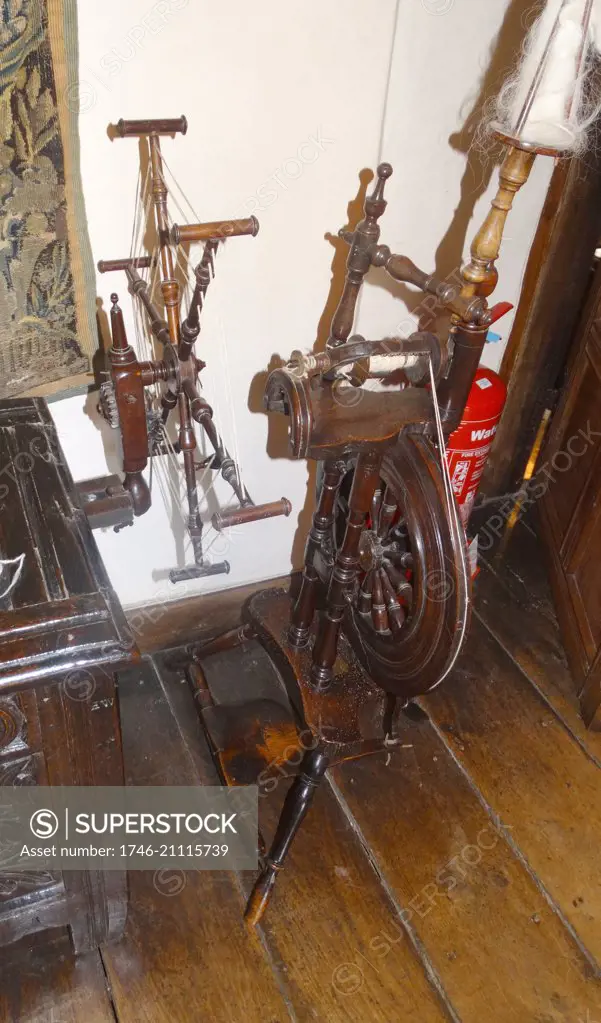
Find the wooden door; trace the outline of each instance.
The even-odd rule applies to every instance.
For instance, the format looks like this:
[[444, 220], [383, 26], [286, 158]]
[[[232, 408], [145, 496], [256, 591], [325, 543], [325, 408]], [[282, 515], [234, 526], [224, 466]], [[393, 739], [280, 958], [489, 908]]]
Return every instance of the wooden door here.
[[542, 472], [548, 484], [540, 503], [543, 539], [548, 553], [553, 590], [565, 646], [580, 698], [582, 711], [587, 724], [601, 727], [601, 355], [601, 267], [595, 279], [588, 308], [581, 327], [569, 373], [541, 460]]

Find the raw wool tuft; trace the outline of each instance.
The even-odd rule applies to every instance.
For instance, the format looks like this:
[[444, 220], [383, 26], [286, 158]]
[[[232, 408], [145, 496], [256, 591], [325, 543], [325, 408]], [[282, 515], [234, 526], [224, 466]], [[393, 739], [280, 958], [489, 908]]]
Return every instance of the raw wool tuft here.
[[[601, 50], [601, 0], [592, 0], [592, 8], [588, 0], [547, 0], [546, 7], [526, 38], [521, 64], [516, 73], [503, 88], [497, 101], [497, 116], [500, 128], [508, 135], [514, 135], [523, 109], [542, 62], [544, 67], [525, 122], [517, 134], [521, 141], [566, 152], [580, 151], [585, 145], [587, 130], [601, 109], [601, 96], [593, 94], [591, 73], [593, 64]], [[589, 24], [585, 26], [587, 11], [590, 15]]]

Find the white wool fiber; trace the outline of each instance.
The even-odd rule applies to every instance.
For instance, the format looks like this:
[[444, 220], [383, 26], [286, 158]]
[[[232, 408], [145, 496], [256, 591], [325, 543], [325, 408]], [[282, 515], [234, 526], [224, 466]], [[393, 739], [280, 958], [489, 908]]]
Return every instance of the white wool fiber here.
[[[528, 34], [519, 70], [503, 87], [497, 103], [497, 114], [502, 130], [524, 142], [565, 152], [579, 151], [586, 143], [586, 131], [601, 109], [601, 96], [592, 97], [589, 79], [593, 61], [601, 49], [601, 0], [593, 0], [589, 25], [585, 26], [588, 0], [548, 0], [545, 9]], [[525, 104], [538, 74], [540, 75], [525, 122], [516, 130]], [[549, 47], [556, 23], [555, 33]]]

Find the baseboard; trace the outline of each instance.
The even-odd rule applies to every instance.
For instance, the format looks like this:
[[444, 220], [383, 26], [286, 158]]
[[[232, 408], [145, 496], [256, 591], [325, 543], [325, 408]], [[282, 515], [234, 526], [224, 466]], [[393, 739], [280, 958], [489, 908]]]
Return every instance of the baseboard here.
[[244, 602], [257, 591], [272, 587], [290, 587], [293, 576], [287, 575], [221, 591], [191, 596], [184, 599], [129, 608], [125, 614], [141, 652], [147, 654], [192, 642], [204, 640], [217, 633], [232, 628], [239, 622], [240, 610]]

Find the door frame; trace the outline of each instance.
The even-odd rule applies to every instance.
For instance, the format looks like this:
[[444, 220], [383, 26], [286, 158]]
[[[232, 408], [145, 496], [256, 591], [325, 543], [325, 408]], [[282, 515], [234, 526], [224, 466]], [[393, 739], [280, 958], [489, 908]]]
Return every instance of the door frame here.
[[592, 147], [584, 156], [557, 160], [525, 271], [524, 282], [513, 326], [499, 372], [508, 387], [507, 402], [487, 464], [480, 492], [481, 499], [490, 500], [520, 489], [545, 409], [555, 405], [558, 397], [558, 381], [567, 361], [582, 313], [592, 276], [594, 253], [601, 242], [601, 152], [598, 147]]

